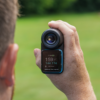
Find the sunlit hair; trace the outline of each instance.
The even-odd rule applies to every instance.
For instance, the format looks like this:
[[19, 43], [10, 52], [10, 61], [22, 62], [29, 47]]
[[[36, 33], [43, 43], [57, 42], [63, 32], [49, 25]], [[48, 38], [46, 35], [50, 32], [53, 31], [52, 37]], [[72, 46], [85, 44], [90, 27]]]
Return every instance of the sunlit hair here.
[[15, 26], [16, 20], [18, 13], [18, 4], [17, 0], [0, 0], [0, 60], [1, 60], [9, 44], [14, 42], [14, 36]]
[[[14, 38], [15, 26], [18, 13], [18, 6], [19, 8], [18, 1], [16, 0], [0, 0], [0, 60], [1, 60], [9, 44], [13, 43], [14, 42]], [[12, 100], [14, 92], [14, 86], [12, 89], [12, 95], [11, 100]]]

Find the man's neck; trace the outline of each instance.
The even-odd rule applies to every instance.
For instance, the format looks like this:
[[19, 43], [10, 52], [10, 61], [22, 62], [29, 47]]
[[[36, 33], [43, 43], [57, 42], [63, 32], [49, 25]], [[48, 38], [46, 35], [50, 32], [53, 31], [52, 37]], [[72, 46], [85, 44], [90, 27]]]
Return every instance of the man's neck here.
[[13, 85], [12, 87], [8, 87], [4, 84], [3, 80], [0, 80], [0, 100], [11, 100], [12, 96], [13, 89]]

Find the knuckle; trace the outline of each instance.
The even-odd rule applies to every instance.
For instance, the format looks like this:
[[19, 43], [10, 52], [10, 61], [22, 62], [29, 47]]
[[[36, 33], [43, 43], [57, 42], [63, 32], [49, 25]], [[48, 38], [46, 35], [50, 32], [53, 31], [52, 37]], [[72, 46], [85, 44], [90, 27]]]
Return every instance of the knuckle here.
[[83, 59], [84, 58], [83, 55], [83, 51], [82, 50], [78, 50], [74, 52], [74, 55], [76, 59]]
[[57, 20], [58, 22], [62, 22], [62, 20]]
[[83, 55], [84, 55], [82, 50], [80, 50], [80, 54], [83, 59]]
[[76, 58], [79, 57], [79, 52], [77, 51], [74, 52]]
[[61, 22], [58, 23], [58, 28], [61, 29], [63, 28], [63, 23]]
[[73, 26], [73, 31], [76, 32], [76, 28], [77, 27]]
[[76, 64], [77, 62], [77, 55], [78, 54], [74, 53], [71, 60], [71, 63]]
[[75, 50], [72, 58], [72, 62], [75, 64], [78, 63], [78, 59], [80, 58], [79, 52], [76, 51]]
[[74, 36], [74, 32], [75, 31], [71, 30], [69, 35], [72, 37]]

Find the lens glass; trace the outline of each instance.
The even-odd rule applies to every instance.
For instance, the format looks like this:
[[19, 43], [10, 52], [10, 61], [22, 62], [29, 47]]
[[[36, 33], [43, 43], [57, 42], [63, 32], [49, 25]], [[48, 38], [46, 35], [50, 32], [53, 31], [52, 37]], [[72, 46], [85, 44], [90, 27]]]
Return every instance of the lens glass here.
[[46, 42], [49, 44], [54, 44], [56, 41], [56, 36], [53, 34], [48, 34], [46, 37]]

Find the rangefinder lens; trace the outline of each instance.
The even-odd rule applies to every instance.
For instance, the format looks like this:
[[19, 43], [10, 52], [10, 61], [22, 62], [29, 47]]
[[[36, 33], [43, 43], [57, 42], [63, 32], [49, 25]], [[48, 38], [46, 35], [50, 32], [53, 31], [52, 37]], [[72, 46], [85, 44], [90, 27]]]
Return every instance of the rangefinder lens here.
[[56, 41], [56, 36], [53, 34], [48, 34], [46, 37], [46, 42], [49, 44], [54, 44]]
[[43, 73], [48, 74], [59, 74], [63, 72], [63, 65], [64, 61], [63, 63], [64, 53], [64, 48], [63, 35], [60, 31], [56, 29], [51, 28], [49, 29], [44, 31], [41, 38], [41, 69]]

